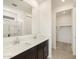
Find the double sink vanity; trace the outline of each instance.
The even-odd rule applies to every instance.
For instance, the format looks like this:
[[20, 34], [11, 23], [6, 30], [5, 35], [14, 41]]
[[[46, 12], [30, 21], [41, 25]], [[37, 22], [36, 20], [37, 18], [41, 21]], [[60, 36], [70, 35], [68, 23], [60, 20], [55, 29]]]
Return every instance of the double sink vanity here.
[[[36, 32], [35, 33], [32, 33], [32, 29], [33, 27], [32, 26], [34, 25], [32, 24], [32, 20], [34, 20], [32, 19], [32, 14], [29, 14], [27, 12], [25, 12], [25, 10], [20, 9], [17, 7], [17, 9], [16, 9], [12, 7], [13, 9], [11, 9], [16, 11], [15, 13], [13, 11], [10, 11], [5, 9], [6, 7], [5, 6], [3, 11], [4, 11], [4, 14], [3, 14], [3, 28], [4, 30], [3, 30], [3, 59], [47, 59], [47, 56], [48, 56], [48, 41], [50, 40], [48, 38], [46, 38], [46, 36], [40, 35], [40, 33], [37, 34], [35, 34]], [[18, 3], [18, 5], [24, 4], [23, 2], [20, 1], [20, 0], [17, 0]], [[12, 4], [9, 2], [9, 0], [3, 1], [6, 2], [7, 4]], [[27, 6], [30, 7], [31, 9], [28, 10], [31, 10], [31, 13], [32, 13], [32, 10], [31, 9], [33, 8], [29, 6]], [[15, 3], [16, 1], [10, 0], [13, 3], [14, 2]], [[8, 5], [10, 8], [11, 6]], [[24, 5], [22, 5], [24, 7]], [[19, 14], [21, 12], [21, 14]], [[19, 16], [21, 16], [21, 18]], [[6, 8], [9, 9], [9, 8]], [[25, 8], [28, 9], [28, 8]], [[26, 3], [25, 4], [26, 5]], [[18, 11], [18, 10], [20, 10]], [[17, 12], [19, 12], [17, 13]], [[20, 15], [18, 16], [18, 15]], [[21, 20], [21, 21], [20, 21]], [[35, 27], [35, 26], [34, 27]]]
[[44, 37], [35, 37], [32, 35], [28, 35], [30, 36], [22, 36], [14, 37], [4, 38], [4, 59], [47, 59], [48, 55], [48, 45], [49, 39]]
[[[35, 6], [35, 9], [33, 5], [28, 3], [28, 1], [31, 3], [32, 3], [30, 0], [25, 0], [27, 1], [21, 0], [4, 0], [3, 3], [4, 3], [3, 10], [4, 14], [3, 12], [3, 59], [47, 59], [48, 53], [50, 50], [48, 46], [49, 39], [47, 39], [51, 37], [49, 37], [49, 33], [48, 32], [44, 33], [40, 32], [42, 28], [41, 29], [39, 25], [41, 24], [39, 21], [39, 24], [37, 20], [41, 20], [37, 18], [39, 18], [39, 15], [37, 16], [38, 13], [36, 12], [39, 11]], [[38, 6], [37, 3], [36, 5]]]

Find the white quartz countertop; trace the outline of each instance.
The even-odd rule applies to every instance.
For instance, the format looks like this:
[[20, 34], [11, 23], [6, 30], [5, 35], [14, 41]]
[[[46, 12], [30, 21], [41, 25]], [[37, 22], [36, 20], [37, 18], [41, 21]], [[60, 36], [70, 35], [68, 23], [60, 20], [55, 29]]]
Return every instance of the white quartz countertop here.
[[37, 39], [29, 39], [25, 41], [23, 41], [18, 44], [13, 44], [5, 46], [4, 47], [4, 59], [9, 59], [27, 50], [45, 41], [49, 39], [47, 38], [41, 38]]

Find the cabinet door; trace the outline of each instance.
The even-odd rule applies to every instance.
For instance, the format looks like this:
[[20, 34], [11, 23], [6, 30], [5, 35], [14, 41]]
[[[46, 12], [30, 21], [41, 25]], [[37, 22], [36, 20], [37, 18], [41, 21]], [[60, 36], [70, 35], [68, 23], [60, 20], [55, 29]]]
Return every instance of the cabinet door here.
[[25, 59], [25, 54], [23, 53], [20, 54], [10, 59]]
[[37, 48], [35, 47], [26, 52], [27, 56], [26, 54], [25, 59], [37, 59]]
[[47, 40], [44, 44], [44, 59], [47, 59], [48, 53], [48, 42]]
[[16, 56], [10, 59], [37, 59], [37, 55], [36, 52], [37, 50], [35, 46], [34, 48], [32, 48]]
[[44, 55], [43, 52], [43, 47], [39, 46], [38, 47], [38, 59], [43, 59], [44, 58], [43, 55]]
[[46, 59], [48, 55], [48, 41], [46, 41], [37, 46], [38, 48], [38, 59]]

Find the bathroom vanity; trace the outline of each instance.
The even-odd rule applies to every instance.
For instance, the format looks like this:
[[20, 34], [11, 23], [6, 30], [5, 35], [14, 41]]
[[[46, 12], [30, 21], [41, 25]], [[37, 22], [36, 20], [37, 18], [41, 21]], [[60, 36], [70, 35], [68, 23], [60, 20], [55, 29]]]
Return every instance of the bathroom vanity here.
[[[31, 35], [27, 35], [29, 36], [20, 36], [16, 37], [4, 38], [4, 51], [3, 49], [4, 55], [3, 54], [4, 58], [5, 59], [47, 59], [49, 50], [49, 39], [45, 37], [40, 36], [39, 38], [39, 36], [36, 38], [32, 38], [35, 36]], [[17, 42], [17, 40], [18, 38], [19, 42]]]
[[48, 40], [47, 40], [43, 42], [27, 50], [11, 58], [12, 59], [47, 59], [48, 53]]
[[[18, 0], [4, 0], [4, 4], [3, 13], [4, 11], [3, 16], [3, 59], [47, 59], [48, 54], [48, 50], [50, 51], [48, 48], [48, 43], [49, 39], [48, 38], [50, 37], [44, 34], [44, 36], [42, 32], [41, 34], [39, 30], [39, 33], [37, 28], [35, 28], [35, 27], [38, 21], [36, 21], [37, 19], [35, 15], [37, 14], [36, 8], [34, 9], [33, 5], [28, 4], [28, 2], [29, 0], [28, 1]], [[35, 14], [32, 14], [33, 13]]]

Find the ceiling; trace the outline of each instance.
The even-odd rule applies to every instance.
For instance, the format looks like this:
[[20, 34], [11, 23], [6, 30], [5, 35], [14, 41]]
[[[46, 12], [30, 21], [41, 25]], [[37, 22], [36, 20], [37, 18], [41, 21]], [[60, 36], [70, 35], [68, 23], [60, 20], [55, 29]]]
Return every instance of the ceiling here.
[[53, 4], [53, 8], [56, 8], [64, 6], [73, 4], [73, 0], [65, 0], [65, 2], [62, 2], [62, 0], [52, 0]]
[[32, 6], [31, 6], [27, 3], [22, 0], [3, 0], [3, 4], [4, 6], [8, 6], [13, 8], [20, 9], [28, 13], [32, 14]]
[[[16, 8], [21, 9], [29, 13], [32, 13], [32, 6], [31, 6], [27, 3], [22, 0], [3, 0], [4, 4], [5, 5], [9, 6], [13, 8]], [[73, 0], [65, 0], [65, 2], [63, 2], [60, 0], [52, 0], [52, 2], [53, 6], [52, 4], [53, 8], [56, 8], [68, 5], [72, 5], [73, 4]], [[36, 1], [39, 3], [42, 3], [47, 0], [33, 0]], [[13, 3], [17, 5], [17, 7], [15, 7], [12, 5]]]

